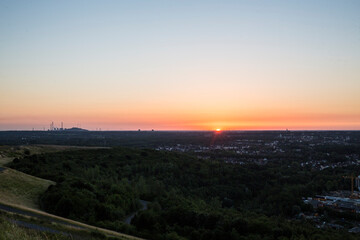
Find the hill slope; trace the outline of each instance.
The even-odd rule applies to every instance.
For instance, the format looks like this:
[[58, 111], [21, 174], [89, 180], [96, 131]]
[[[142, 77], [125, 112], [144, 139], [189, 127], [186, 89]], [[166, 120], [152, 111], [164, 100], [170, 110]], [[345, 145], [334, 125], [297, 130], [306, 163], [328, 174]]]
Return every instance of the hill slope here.
[[55, 182], [43, 179], [26, 174], [9, 168], [4, 168], [0, 173], [0, 201], [25, 206], [30, 208], [39, 209], [39, 197], [47, 190], [50, 185], [54, 185]]

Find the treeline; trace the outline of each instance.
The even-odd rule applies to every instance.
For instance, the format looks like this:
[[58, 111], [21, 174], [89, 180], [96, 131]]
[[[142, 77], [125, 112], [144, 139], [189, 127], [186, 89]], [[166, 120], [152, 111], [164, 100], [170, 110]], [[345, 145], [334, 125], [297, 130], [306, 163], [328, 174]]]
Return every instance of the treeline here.
[[[312, 137], [311, 142], [304, 141], [303, 144], [307, 149], [309, 147], [308, 143], [322, 143], [326, 139], [334, 139], [340, 140], [349, 137], [346, 141], [339, 145], [350, 145], [358, 147], [360, 140], [360, 131], [289, 131], [223, 131], [220, 135], [210, 131], [182, 131], [184, 132], [173, 131], [83, 131], [0, 131], [0, 145], [27, 145], [42, 144], [57, 145], [80, 146], [111, 146], [109, 147], [117, 146], [155, 148], [163, 145], [172, 146], [177, 144], [209, 146], [214, 145], [230, 145], [237, 141], [246, 141], [253, 142], [262, 141], [266, 142], [278, 140], [281, 143], [288, 143], [290, 139], [299, 139], [304, 136]], [[302, 145], [297, 143], [296, 149]]]
[[[28, 156], [21, 159], [16, 159], [8, 166], [29, 174], [55, 181], [57, 184], [49, 188], [40, 199], [41, 207], [48, 212], [103, 227], [138, 235], [150, 239], [323, 239], [340, 239], [341, 235], [349, 239], [355, 236], [345, 232], [320, 230], [305, 222], [296, 222], [286, 220], [304, 211], [313, 211], [310, 207], [302, 203], [302, 197], [310, 196], [327, 191], [345, 188], [348, 184], [341, 178], [345, 170], [329, 169], [320, 172], [306, 171], [293, 162], [275, 161], [264, 166], [228, 164], [215, 160], [201, 160], [189, 155], [151, 150], [141, 150], [122, 148], [72, 151]], [[123, 223], [124, 218], [141, 207], [138, 199], [150, 201], [149, 208], [137, 214], [130, 226]]]

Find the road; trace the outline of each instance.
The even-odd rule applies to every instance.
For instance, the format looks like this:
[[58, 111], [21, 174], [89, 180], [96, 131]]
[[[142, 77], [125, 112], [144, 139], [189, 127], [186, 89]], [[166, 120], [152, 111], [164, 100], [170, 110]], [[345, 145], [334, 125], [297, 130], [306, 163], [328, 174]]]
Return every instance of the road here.
[[47, 227], [42, 226], [37, 224], [30, 223], [23, 221], [11, 219], [9, 219], [9, 221], [19, 226], [31, 229], [37, 230], [43, 232], [58, 234], [61, 234], [67, 236], [72, 236], [71, 234], [61, 231], [57, 230]]
[[38, 214], [37, 213], [24, 210], [13, 207], [0, 203], [0, 210], [17, 214], [31, 217], [35, 217], [39, 219], [48, 221], [58, 223], [69, 226], [81, 229], [83, 229], [85, 228], [68, 222], [57, 219], [52, 218]]
[[142, 205], [142, 208], [128, 216], [128, 217], [125, 218], [124, 222], [128, 224], [131, 224], [131, 221], [139, 211], [142, 211], [148, 209], [148, 206], [149, 202], [144, 200], [139, 200]]

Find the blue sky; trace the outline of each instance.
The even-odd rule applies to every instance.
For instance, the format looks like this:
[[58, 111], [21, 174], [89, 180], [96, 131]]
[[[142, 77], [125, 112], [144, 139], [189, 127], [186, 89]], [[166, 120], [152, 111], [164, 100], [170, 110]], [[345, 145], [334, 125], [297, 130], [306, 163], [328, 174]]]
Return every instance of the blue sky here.
[[[164, 129], [209, 128], [224, 125], [232, 129], [257, 127], [270, 128], [291, 125], [275, 119], [284, 119], [283, 112], [288, 111], [295, 118], [313, 120], [304, 125], [294, 124], [300, 128], [360, 128], [360, 102], [360, 1], [250, 1], [0, 1], [0, 109], [0, 129], [40, 127], [52, 120], [74, 122], [80, 121], [90, 128], [100, 125], [113, 129], [128, 129], [154, 126]], [[268, 119], [271, 111], [277, 117], [263, 122], [257, 120], [262, 113]], [[183, 122], [175, 121], [180, 115]], [[332, 121], [323, 120], [328, 116]], [[167, 119], [167, 123], [158, 120]]]

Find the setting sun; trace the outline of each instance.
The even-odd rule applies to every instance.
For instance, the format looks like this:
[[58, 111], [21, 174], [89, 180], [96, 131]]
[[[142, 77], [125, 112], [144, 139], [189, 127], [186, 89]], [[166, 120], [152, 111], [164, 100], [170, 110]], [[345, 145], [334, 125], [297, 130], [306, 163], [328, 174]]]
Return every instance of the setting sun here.
[[139, 129], [173, 131], [209, 131], [220, 132], [235, 130], [279, 130], [288, 128], [294, 130], [360, 130], [360, 67], [358, 12], [360, 8], [360, 1], [323, 1], [326, 8], [321, 7], [321, 1], [275, 1], [271, 4], [264, 1], [198, 1], [153, 1], [108, 1], [86, 1], [35, 1], [30, 4], [21, 3], [29, 1], [5, 1], [8, 7], [0, 6], [0, 30], [1, 34], [0, 61], [0, 130], [48, 130], [53, 121], [55, 128], [78, 126], [90, 130], [135, 131]]

